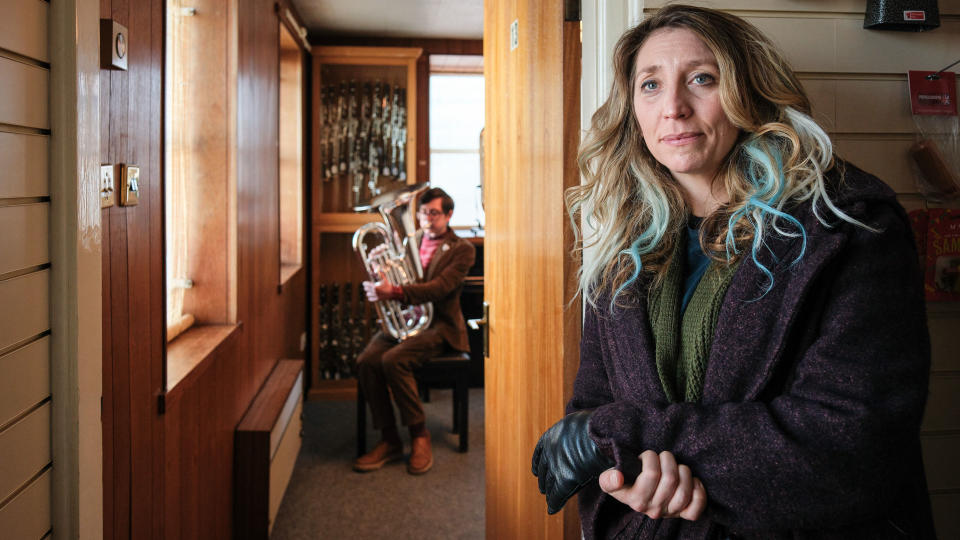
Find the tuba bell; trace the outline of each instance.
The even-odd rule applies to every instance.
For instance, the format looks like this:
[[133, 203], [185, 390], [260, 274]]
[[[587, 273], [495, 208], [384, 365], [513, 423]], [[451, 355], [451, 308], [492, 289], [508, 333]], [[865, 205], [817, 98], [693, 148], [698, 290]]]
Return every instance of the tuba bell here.
[[[369, 277], [374, 283], [386, 280], [397, 287], [416, 282], [424, 276], [419, 256], [419, 247], [415, 241], [417, 204], [420, 194], [429, 188], [426, 183], [378, 196], [371, 203], [371, 208], [377, 208], [384, 222], [371, 222], [360, 227], [355, 233], [352, 240], [354, 249], [362, 261]], [[415, 305], [405, 304], [397, 300], [378, 300], [375, 305], [381, 326], [385, 333], [400, 341], [417, 334], [430, 326], [433, 318], [433, 306], [431, 302]]]

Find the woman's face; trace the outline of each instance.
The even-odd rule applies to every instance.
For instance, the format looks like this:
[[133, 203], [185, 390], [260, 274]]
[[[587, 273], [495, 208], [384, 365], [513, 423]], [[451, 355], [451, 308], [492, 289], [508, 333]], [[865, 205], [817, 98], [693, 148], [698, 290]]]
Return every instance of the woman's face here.
[[691, 182], [710, 184], [721, 163], [730, 151], [738, 136], [738, 129], [730, 122], [721, 106], [719, 91], [719, 71], [715, 56], [694, 32], [685, 28], [665, 28], [652, 32], [636, 55], [633, 100], [635, 116], [646, 144], [655, 159], [667, 168], [680, 183], [689, 190]]

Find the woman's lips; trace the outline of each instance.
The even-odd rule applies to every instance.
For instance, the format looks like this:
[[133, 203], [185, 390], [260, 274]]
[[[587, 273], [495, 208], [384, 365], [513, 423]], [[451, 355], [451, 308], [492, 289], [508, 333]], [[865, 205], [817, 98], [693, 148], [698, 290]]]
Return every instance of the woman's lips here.
[[702, 133], [696, 132], [685, 132], [681, 133], [668, 135], [661, 138], [661, 142], [672, 145], [681, 145], [688, 144], [695, 141], [702, 136]]

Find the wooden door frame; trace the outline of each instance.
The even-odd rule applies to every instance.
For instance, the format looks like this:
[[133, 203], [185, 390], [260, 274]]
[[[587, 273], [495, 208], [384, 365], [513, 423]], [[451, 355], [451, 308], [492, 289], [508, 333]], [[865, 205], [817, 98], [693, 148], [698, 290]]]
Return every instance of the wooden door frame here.
[[[484, 54], [488, 85], [488, 109], [485, 165], [490, 188], [486, 192], [488, 219], [485, 295], [490, 301], [491, 360], [486, 364], [487, 466], [487, 537], [580, 538], [576, 504], [569, 504], [561, 515], [548, 516], [544, 499], [537, 493], [536, 480], [529, 472], [529, 460], [537, 435], [562, 416], [578, 366], [582, 313], [579, 302], [571, 302], [576, 290], [576, 269], [579, 263], [571, 254], [574, 236], [563, 207], [563, 190], [580, 182], [575, 156], [579, 145], [581, 52], [579, 20], [566, 21], [563, 6], [535, 0], [514, 4], [489, 0], [485, 8]], [[531, 255], [543, 273], [537, 274], [535, 290], [511, 290], [508, 280], [490, 287], [489, 280], [520, 270], [515, 255]], [[519, 49], [510, 47], [507, 38], [512, 19], [519, 28]], [[549, 350], [529, 351], [530, 340], [551, 339]], [[511, 305], [508, 295], [523, 294], [525, 301], [542, 307]], [[537, 328], [560, 332], [547, 337], [540, 330], [535, 337], [524, 333]], [[522, 314], [530, 308], [539, 312], [532, 318]], [[528, 380], [537, 390], [523, 391]], [[503, 91], [510, 99], [495, 99]]]
[[52, 136], [50, 168], [51, 200], [51, 329], [52, 453], [53, 457], [51, 519], [56, 536], [64, 538], [100, 538], [103, 534], [103, 515], [101, 393], [102, 346], [101, 333], [101, 244], [99, 190], [100, 75], [99, 60], [99, 2], [92, 0], [57, 0], [49, 5], [49, 34], [51, 70], [50, 99]]

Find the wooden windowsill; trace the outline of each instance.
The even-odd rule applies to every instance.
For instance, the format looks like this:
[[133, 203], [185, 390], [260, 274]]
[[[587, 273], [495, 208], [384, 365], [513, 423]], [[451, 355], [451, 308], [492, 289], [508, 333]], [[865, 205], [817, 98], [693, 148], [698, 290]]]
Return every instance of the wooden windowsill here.
[[298, 263], [281, 263], [280, 274], [280, 281], [278, 289], [278, 293], [282, 291], [283, 286], [295, 275], [303, 268], [302, 264]]
[[207, 364], [206, 360], [212, 357], [214, 352], [240, 328], [241, 324], [227, 324], [223, 325], [195, 325], [168, 343], [166, 352], [167, 394], [171, 393], [178, 385], [187, 379], [197, 376], [201, 373]]

